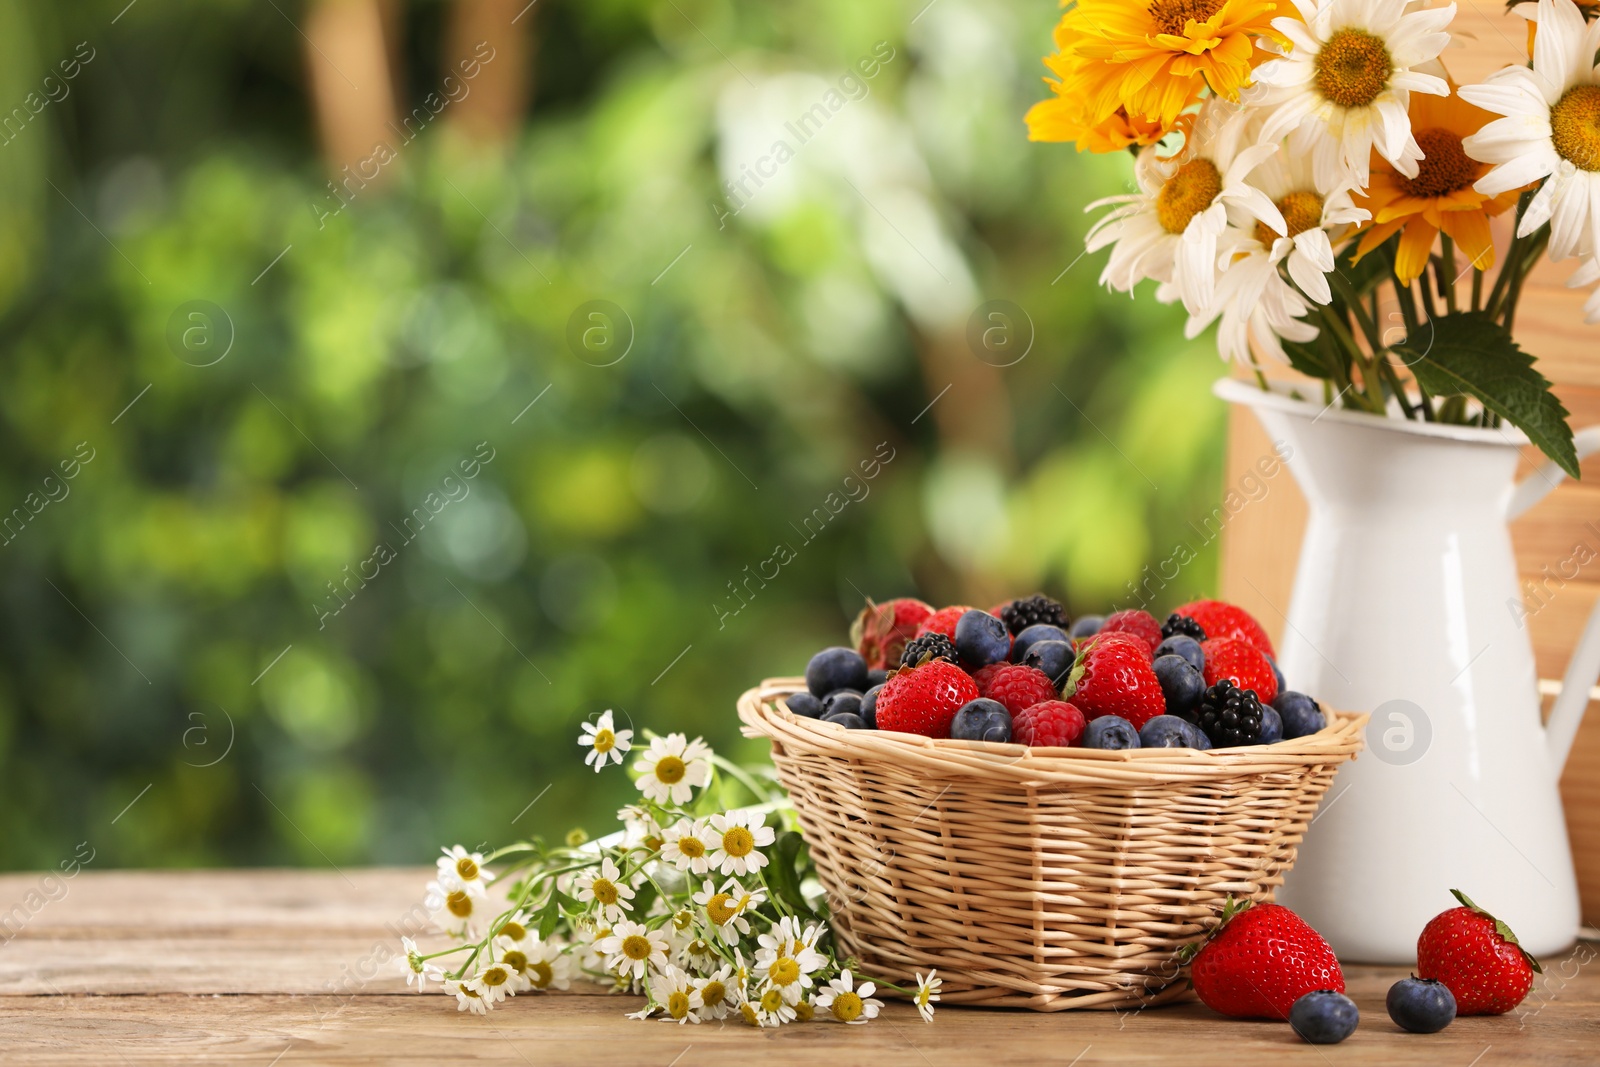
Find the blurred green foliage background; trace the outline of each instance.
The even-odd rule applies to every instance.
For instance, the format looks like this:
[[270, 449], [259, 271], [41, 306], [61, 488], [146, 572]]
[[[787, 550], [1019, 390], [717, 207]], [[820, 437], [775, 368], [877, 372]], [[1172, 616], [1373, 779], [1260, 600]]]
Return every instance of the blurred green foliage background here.
[[[1097, 289], [1098, 257], [1079, 258], [1088, 201], [1127, 189], [1130, 161], [1026, 143], [1021, 115], [1035, 98], [1057, 6], [1047, 0], [544, 0], [504, 26], [494, 62], [515, 63], [514, 33], [530, 47], [514, 125], [499, 138], [472, 131], [453, 102], [356, 193], [332, 193], [326, 117], [339, 84], [304, 0], [0, 0], [0, 110], [13, 109], [0, 146], [0, 507], [13, 515], [0, 550], [0, 865], [52, 866], [87, 837], [105, 866], [419, 862], [442, 843], [606, 826], [629, 784], [581, 767], [576, 723], [609, 706], [636, 726], [699, 733], [725, 753], [760, 754], [736, 729], [735, 696], [764, 675], [797, 672], [815, 647], [840, 641], [864, 594], [983, 604], [1043, 587], [1079, 611], [1105, 611], [1211, 507], [1220, 480], [1223, 410], [1206, 388], [1223, 371], [1208, 341], [1184, 342], [1179, 315]], [[392, 83], [348, 88], [391, 95], [403, 116], [443, 87], [453, 6], [433, 0], [319, 0], [376, 3], [386, 18]], [[1011, 301], [1034, 336], [1020, 363], [969, 342], [969, 319], [991, 300]], [[796, 528], [885, 441], [895, 458], [810, 542]], [[730, 590], [783, 542], [796, 557], [743, 604]], [[384, 541], [395, 550], [374, 579], [333, 590]], [[1174, 601], [1213, 584], [1208, 554], [1170, 588]], [[400, 530], [432, 492], [449, 501], [408, 544]], [[492, 457], [469, 482], [458, 474], [483, 441]], [[825, 106], [803, 143], [784, 125]], [[598, 299], [623, 310], [599, 321], [575, 312]], [[94, 58], [62, 77], [81, 42]], [[763, 163], [782, 139], [793, 158]]]

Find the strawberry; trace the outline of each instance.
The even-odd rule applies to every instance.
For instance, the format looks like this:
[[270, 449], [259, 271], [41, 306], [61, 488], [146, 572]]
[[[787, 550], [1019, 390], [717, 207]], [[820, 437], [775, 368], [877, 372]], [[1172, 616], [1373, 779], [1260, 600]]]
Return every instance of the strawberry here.
[[1276, 677], [1266, 656], [1242, 638], [1209, 638], [1200, 644], [1205, 657], [1204, 680], [1208, 687], [1215, 685], [1219, 680], [1228, 679], [1240, 688], [1254, 690], [1261, 704], [1270, 704], [1276, 697], [1278, 691]]
[[1059, 695], [1053, 682], [1047, 674], [1035, 667], [1016, 664], [1003, 664], [989, 679], [984, 695], [1003, 704], [1014, 717], [1037, 703], [1057, 700]]
[[1130, 633], [1146, 641], [1153, 653], [1163, 639], [1160, 623], [1147, 612], [1137, 609], [1129, 609], [1114, 613], [1105, 620], [1098, 633], [1103, 634], [1118, 632]]
[[898, 666], [904, 645], [919, 632], [919, 627], [933, 612], [932, 606], [913, 598], [898, 598], [879, 605], [869, 599], [851, 626], [850, 635], [852, 644], [871, 669], [881, 669]]
[[1535, 971], [1542, 971], [1538, 963], [1522, 948], [1509, 927], [1476, 905], [1460, 890], [1450, 890], [1463, 905], [1441, 913], [1428, 922], [1418, 940], [1417, 976], [1442, 982], [1455, 996], [1458, 1015], [1502, 1015], [1519, 1005], [1530, 991]]
[[951, 719], [962, 706], [979, 697], [978, 686], [961, 668], [945, 660], [931, 660], [919, 666], [894, 671], [877, 695], [875, 715], [878, 729], [914, 733], [935, 738], [948, 738]]
[[917, 632], [918, 635], [929, 633], [940, 633], [954, 641], [955, 625], [963, 613], [974, 609], [969, 606], [949, 606], [933, 612], [923, 620]]
[[1217, 600], [1200, 600], [1175, 608], [1173, 613], [1194, 619], [1204, 631], [1208, 638], [1231, 637], [1241, 637], [1269, 658], [1277, 659], [1270, 639], [1257, 620], [1242, 608]]
[[1117, 715], [1127, 720], [1135, 730], [1141, 729], [1149, 720], [1167, 712], [1164, 693], [1151, 665], [1151, 649], [1144, 640], [1126, 632], [1095, 636], [1083, 645], [1063, 690], [1063, 698], [1071, 701], [1091, 720], [1106, 715]]
[[1013, 716], [1013, 739], [1016, 743], [1036, 747], [1067, 747], [1077, 744], [1086, 725], [1083, 713], [1070, 703], [1052, 699], [1034, 705]]
[[1227, 1016], [1286, 1019], [1295, 1000], [1313, 990], [1345, 991], [1343, 974], [1333, 950], [1321, 936], [1290, 909], [1273, 903], [1238, 904], [1230, 898], [1225, 906], [1221, 923], [1193, 956], [1190, 977], [1196, 993], [1207, 1006]]

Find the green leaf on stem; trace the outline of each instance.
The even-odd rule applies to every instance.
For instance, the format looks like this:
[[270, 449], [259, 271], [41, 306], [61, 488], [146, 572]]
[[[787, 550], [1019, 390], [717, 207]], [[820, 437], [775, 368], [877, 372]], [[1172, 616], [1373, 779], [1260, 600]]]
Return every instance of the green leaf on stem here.
[[800, 888], [800, 879], [805, 863], [802, 853], [804, 842], [800, 834], [794, 831], [787, 831], [779, 835], [771, 849], [770, 862], [765, 872], [768, 882], [775, 892], [790, 909], [801, 915], [812, 915], [813, 913]]
[[1534, 357], [1522, 351], [1508, 331], [1486, 313], [1467, 311], [1434, 317], [1426, 328], [1393, 351], [1407, 364], [1422, 387], [1435, 396], [1470, 396], [1526, 433], [1529, 439], [1573, 478], [1580, 475], [1567, 411], [1551, 390], [1551, 383], [1534, 368]]
[[1290, 366], [1299, 373], [1318, 379], [1331, 379], [1333, 374], [1323, 361], [1322, 354], [1314, 344], [1307, 344], [1283, 339], [1282, 346]]

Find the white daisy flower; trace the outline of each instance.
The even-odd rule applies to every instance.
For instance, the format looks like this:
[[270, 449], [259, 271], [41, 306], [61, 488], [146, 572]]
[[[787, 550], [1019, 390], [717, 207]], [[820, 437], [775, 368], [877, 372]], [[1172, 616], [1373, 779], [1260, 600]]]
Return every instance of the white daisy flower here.
[[556, 942], [539, 940], [535, 938], [525, 951], [527, 962], [524, 974], [532, 990], [568, 990], [571, 984], [571, 958], [564, 945]]
[[468, 1011], [485, 1016], [492, 1004], [484, 999], [471, 983], [448, 978], [444, 983], [445, 993], [454, 995], [458, 1002], [458, 1011]]
[[1273, 144], [1289, 133], [1291, 152], [1311, 157], [1319, 185], [1328, 187], [1345, 181], [1362, 189], [1369, 183], [1371, 151], [1375, 150], [1407, 177], [1415, 177], [1423, 154], [1413, 134], [1408, 113], [1410, 92], [1449, 95], [1446, 80], [1418, 68], [1432, 67], [1451, 39], [1446, 30], [1457, 10], [1453, 3], [1431, 9], [1400, 0], [1293, 0], [1305, 21], [1288, 15], [1274, 19], [1271, 25], [1291, 43], [1287, 52], [1268, 39], [1258, 39], [1259, 46], [1282, 57], [1262, 63], [1253, 71], [1254, 86], [1243, 96], [1246, 104], [1270, 109], [1260, 136]]
[[596, 942], [596, 949], [607, 956], [606, 969], [622, 977], [637, 979], [643, 978], [648, 967], [663, 969], [667, 966], [667, 942], [658, 932], [649, 930], [641, 923], [624, 920], [618, 923], [607, 936]]
[[484, 966], [467, 983], [467, 987], [476, 992], [483, 1003], [491, 1007], [496, 1003], [516, 994], [520, 977], [515, 970], [502, 961], [495, 961]]
[[683, 819], [662, 832], [661, 857], [681, 870], [698, 875], [704, 875], [711, 867], [710, 849], [706, 842], [707, 826], [700, 820]]
[[[800, 929], [797, 921], [786, 916], [768, 932], [758, 937], [759, 948], [754, 961], [754, 972], [765, 988], [778, 988], [789, 1003], [796, 1003], [813, 983], [810, 974], [827, 964], [826, 958], [815, 952]], [[810, 932], [814, 944], [815, 933]]]
[[653, 998], [665, 1009], [668, 1019], [681, 1025], [685, 1023], [698, 1024], [701, 1020], [700, 1014], [703, 1004], [699, 987], [688, 973], [674, 966], [669, 966], [651, 976], [651, 989]]
[[598, 774], [609, 761], [619, 765], [623, 762], [623, 757], [631, 748], [632, 729], [616, 731], [612, 711], [609, 709], [602, 713], [596, 723], [583, 722], [577, 744], [592, 748], [584, 761], [586, 765], [592, 765]]
[[942, 979], [938, 978], [936, 969], [931, 971], [925, 976], [919, 973], [916, 975], [918, 986], [914, 999], [918, 1012], [925, 1022], [932, 1022], [934, 1013], [933, 1004], [940, 1000], [940, 990], [942, 986]]
[[710, 817], [709, 822], [713, 843], [710, 864], [725, 875], [743, 875], [758, 872], [769, 860], [759, 849], [773, 843], [776, 837], [773, 828], [764, 825], [762, 813], [745, 810], [717, 814]]
[[652, 841], [660, 841], [663, 832], [662, 828], [650, 811], [640, 805], [627, 805], [618, 810], [617, 817], [624, 825], [624, 844], [629, 847]]
[[695, 987], [701, 1001], [700, 1014], [702, 1018], [723, 1019], [729, 1011], [737, 1008], [740, 998], [734, 986], [733, 967], [727, 963], [706, 977], [695, 979]]
[[1468, 102], [1502, 116], [1463, 140], [1462, 147], [1471, 158], [1494, 165], [1472, 188], [1490, 196], [1544, 179], [1520, 221], [1518, 234], [1526, 237], [1548, 221], [1551, 226], [1549, 255], [1556, 260], [1600, 250], [1600, 69], [1594, 65], [1600, 42], [1600, 22], [1586, 23], [1578, 7], [1569, 0], [1539, 0], [1532, 67], [1506, 67], [1481, 84], [1462, 87], [1457, 93]]
[[414, 984], [419, 992], [423, 992], [430, 981], [443, 983], [445, 974], [437, 965], [422, 959], [417, 946], [411, 938], [402, 936], [403, 956], [397, 961], [404, 972], [408, 987]]
[[781, 989], [769, 986], [762, 991], [753, 1003], [754, 1012], [760, 1026], [778, 1026], [795, 1020], [798, 1012], [792, 1002], [788, 1000]]
[[453, 879], [447, 882], [431, 881], [427, 884], [424, 905], [430, 913], [430, 918], [440, 929], [453, 936], [466, 938], [476, 936], [488, 918], [477, 898]]
[[884, 1003], [871, 997], [876, 990], [873, 982], [863, 982], [856, 988], [850, 969], [845, 969], [816, 996], [816, 1007], [829, 1010], [835, 1019], [848, 1024], [861, 1024], [876, 1017]]
[[692, 900], [704, 909], [706, 916], [721, 940], [731, 945], [750, 932], [750, 925], [745, 913], [762, 903], [766, 896], [764, 888], [747, 890], [731, 877], [718, 890], [712, 880], [706, 880], [701, 891], [693, 895]]
[[710, 750], [699, 737], [690, 742], [683, 733], [673, 733], [663, 737], [652, 738], [648, 749], [633, 768], [641, 775], [637, 784], [645, 797], [658, 803], [686, 804], [691, 798], [693, 788], [706, 786], [711, 777]]
[[1088, 252], [1114, 245], [1099, 281], [1117, 291], [1130, 291], [1140, 280], [1152, 279], [1160, 283], [1156, 297], [1166, 303], [1179, 298], [1193, 314], [1211, 303], [1216, 273], [1217, 242], [1227, 225], [1231, 208], [1281, 233], [1285, 227], [1280, 212], [1264, 194], [1245, 180], [1252, 170], [1276, 151], [1275, 145], [1245, 145], [1248, 118], [1239, 108], [1213, 97], [1193, 121], [1180, 152], [1163, 157], [1156, 145], [1141, 150], [1134, 170], [1140, 192], [1095, 201], [1085, 211], [1113, 204], [1113, 209], [1094, 224], [1085, 240]]
[[592, 869], [581, 872], [574, 882], [576, 898], [582, 902], [594, 902], [598, 905], [597, 912], [603, 919], [615, 922], [632, 909], [631, 901], [636, 892], [622, 878], [615, 863], [608, 856], [602, 862], [598, 871]]
[[468, 852], [460, 845], [442, 849], [444, 855], [437, 860], [438, 878], [441, 885], [458, 887], [479, 898], [487, 897], [487, 885], [496, 877], [484, 868], [483, 856], [477, 852]]
[[682, 947], [681, 954], [684, 961], [690, 968], [703, 971], [711, 969], [717, 961], [717, 957], [711, 942], [699, 937], [693, 937]]

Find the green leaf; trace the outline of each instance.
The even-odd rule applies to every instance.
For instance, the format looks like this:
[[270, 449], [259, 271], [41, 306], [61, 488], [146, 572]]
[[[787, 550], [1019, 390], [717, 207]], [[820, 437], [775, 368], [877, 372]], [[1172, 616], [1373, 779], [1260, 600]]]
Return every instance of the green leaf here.
[[1469, 395], [1526, 433], [1530, 440], [1572, 477], [1579, 477], [1578, 461], [1565, 408], [1551, 391], [1551, 383], [1534, 368], [1534, 357], [1522, 351], [1506, 329], [1484, 312], [1457, 312], [1435, 318], [1395, 351], [1408, 365], [1420, 384], [1435, 396]]
[[1336, 258], [1335, 271], [1348, 280], [1357, 293], [1365, 296], [1375, 287], [1392, 274], [1393, 250], [1398, 246], [1398, 233], [1355, 263], [1353, 261], [1358, 242], [1352, 240]]
[[1283, 340], [1282, 347], [1291, 366], [1294, 370], [1313, 378], [1328, 379], [1331, 375], [1316, 345]]
[[538, 926], [540, 940], [544, 941], [551, 937], [559, 922], [560, 914], [556, 897], [552, 896], [551, 900], [540, 910]]
[[779, 836], [772, 847], [771, 862], [766, 870], [767, 880], [775, 892], [789, 908], [803, 915], [814, 915], [800, 888], [801, 852], [804, 846], [803, 838], [796, 831], [787, 831]]

